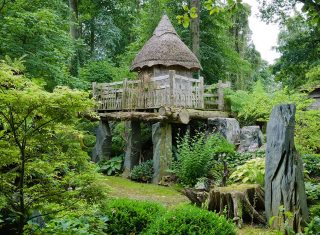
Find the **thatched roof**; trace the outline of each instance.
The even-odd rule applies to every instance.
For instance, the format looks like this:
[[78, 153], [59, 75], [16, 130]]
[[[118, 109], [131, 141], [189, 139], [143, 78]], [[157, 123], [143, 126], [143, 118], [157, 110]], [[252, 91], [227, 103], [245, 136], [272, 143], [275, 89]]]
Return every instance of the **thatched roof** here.
[[167, 15], [163, 15], [163, 16], [152, 36], [147, 42], [138, 54], [134, 60], [130, 69], [132, 71], [138, 71], [144, 67], [151, 67], [155, 65], [174, 66], [180, 66], [184, 67], [188, 69], [197, 70], [202, 69], [198, 59], [186, 45], [182, 41], [179, 37], [171, 23]]

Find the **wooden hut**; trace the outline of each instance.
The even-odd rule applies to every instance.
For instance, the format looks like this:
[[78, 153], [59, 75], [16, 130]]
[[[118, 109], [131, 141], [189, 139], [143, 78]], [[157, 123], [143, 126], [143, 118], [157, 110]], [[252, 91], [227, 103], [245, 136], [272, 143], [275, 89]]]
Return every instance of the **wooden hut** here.
[[[101, 119], [100, 125], [101, 130], [105, 130], [103, 140], [96, 143], [95, 153], [103, 155], [105, 160], [107, 154], [102, 153], [104, 149], [111, 149], [107, 147], [111, 141], [111, 135], [108, 121], [126, 121], [127, 133], [127, 141], [124, 167], [126, 177], [135, 165], [139, 164], [141, 153], [141, 138], [140, 122], [152, 122], [153, 159], [155, 172], [153, 182], [158, 183], [170, 165], [172, 156], [172, 127], [173, 123], [188, 124], [191, 119], [199, 119], [205, 121], [209, 118], [220, 117], [227, 117], [229, 113], [223, 112], [223, 89], [231, 84], [219, 81], [214, 92], [212, 87], [204, 85], [204, 81], [202, 77], [198, 79], [193, 78], [193, 73], [197, 73], [201, 68], [199, 61], [187, 46], [181, 40], [172, 25], [167, 15], [164, 15], [152, 36], [137, 55], [132, 64], [131, 70], [139, 73], [137, 80], [124, 79], [123, 81], [110, 83], [93, 83], [93, 94], [98, 103], [97, 112]], [[102, 158], [93, 155], [94, 160]]]
[[184, 77], [192, 78], [192, 74], [199, 71], [201, 68], [200, 62], [191, 50], [182, 42], [170, 21], [167, 15], [164, 14], [159, 24], [155, 30], [152, 36], [137, 55], [133, 62], [130, 70], [138, 72], [140, 77], [147, 77], [145, 76], [155, 77], [169, 74], [169, 70], [175, 70], [177, 75], [186, 76]]

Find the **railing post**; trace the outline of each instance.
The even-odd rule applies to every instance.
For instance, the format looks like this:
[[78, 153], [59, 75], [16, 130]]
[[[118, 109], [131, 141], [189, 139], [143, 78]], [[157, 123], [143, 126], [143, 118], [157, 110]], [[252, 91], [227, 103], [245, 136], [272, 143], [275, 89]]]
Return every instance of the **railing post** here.
[[175, 92], [175, 70], [169, 70], [169, 79], [170, 85], [169, 83], [170, 87], [170, 106], [175, 106], [175, 96], [174, 98]]
[[96, 98], [96, 84], [98, 83], [94, 82], [92, 84], [92, 93], [94, 98]]
[[221, 80], [219, 80], [218, 83], [218, 110], [224, 110], [224, 101], [223, 88], [223, 84]]
[[203, 109], [204, 109], [204, 79], [201, 75], [199, 78], [199, 100], [200, 108]]
[[126, 105], [127, 99], [127, 78], [125, 78], [123, 82], [123, 90], [122, 94], [121, 107], [123, 109], [127, 108], [127, 103]]

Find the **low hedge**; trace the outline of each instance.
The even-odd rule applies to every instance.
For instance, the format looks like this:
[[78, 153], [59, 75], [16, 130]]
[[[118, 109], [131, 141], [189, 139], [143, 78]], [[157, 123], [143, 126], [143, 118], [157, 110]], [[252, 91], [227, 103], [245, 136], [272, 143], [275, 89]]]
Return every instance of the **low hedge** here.
[[143, 234], [146, 235], [175, 235], [177, 234], [184, 235], [235, 235], [236, 231], [235, 226], [224, 217], [212, 212], [192, 206], [188, 205], [180, 207], [175, 210], [168, 211], [167, 213], [162, 216], [157, 218], [149, 227]]
[[108, 202], [103, 210], [108, 218], [108, 220], [106, 223], [106, 228], [105, 230], [106, 234], [117, 234], [115, 235], [124, 234], [139, 234], [147, 228], [151, 222], [152, 222], [159, 216], [163, 215], [165, 212], [165, 208], [161, 205], [157, 203], [142, 201], [127, 199], [115, 199]]

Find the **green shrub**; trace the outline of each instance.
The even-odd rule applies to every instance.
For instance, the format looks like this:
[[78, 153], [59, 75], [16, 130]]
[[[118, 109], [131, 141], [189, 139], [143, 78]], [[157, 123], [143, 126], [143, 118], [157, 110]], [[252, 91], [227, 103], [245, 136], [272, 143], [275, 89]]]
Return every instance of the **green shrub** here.
[[123, 156], [119, 156], [115, 157], [110, 159], [110, 160], [99, 163], [99, 172], [101, 172], [105, 174], [111, 176], [109, 175], [114, 175], [119, 173], [122, 171], [123, 163]]
[[144, 162], [139, 165], [135, 166], [134, 167], [131, 172], [130, 177], [133, 180], [141, 182], [151, 182], [154, 173], [153, 166], [153, 161], [151, 160], [149, 160]]
[[146, 202], [134, 200], [126, 199], [116, 199], [107, 203], [104, 211], [106, 215], [109, 219], [107, 222], [105, 233], [118, 235], [119, 234], [138, 234], [145, 230], [156, 218], [164, 214], [165, 208], [161, 205], [156, 203], [150, 202]]
[[320, 217], [320, 202], [319, 204], [311, 206], [310, 211], [310, 216], [313, 217], [317, 216]]
[[304, 230], [305, 233], [303, 234], [308, 235], [318, 235], [320, 230], [320, 217], [316, 216], [316, 218], [315, 216]]
[[147, 235], [163, 235], [176, 234], [213, 235], [215, 234], [220, 235], [229, 235], [236, 234], [235, 226], [231, 223], [229, 223], [225, 217], [217, 215], [216, 213], [212, 212], [199, 208], [193, 206], [187, 205], [168, 212], [153, 222], [144, 234]]
[[304, 154], [306, 155], [302, 155], [302, 159], [304, 164], [304, 168], [307, 172], [310, 177], [315, 177], [320, 176], [320, 156], [318, 155]]
[[309, 182], [305, 182], [305, 188], [308, 202], [312, 204], [319, 200], [320, 200], [320, 184], [316, 184]]
[[244, 164], [240, 166], [238, 166], [236, 170], [231, 174], [230, 179], [234, 181], [234, 182], [251, 183], [256, 183], [262, 185], [264, 184], [265, 164], [265, 159], [263, 158], [256, 158], [248, 161]]
[[189, 186], [193, 186], [198, 182], [198, 178], [207, 177], [211, 174], [215, 175], [215, 178], [221, 178], [221, 169], [220, 165], [218, 161], [221, 163], [222, 158], [234, 153], [234, 146], [228, 143], [225, 139], [218, 135], [212, 135], [207, 138], [204, 133], [197, 133], [192, 139], [188, 133], [185, 136], [177, 141], [177, 154], [178, 160], [174, 165], [173, 170], [183, 184]]

